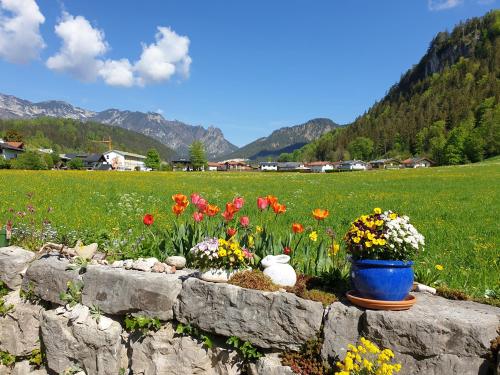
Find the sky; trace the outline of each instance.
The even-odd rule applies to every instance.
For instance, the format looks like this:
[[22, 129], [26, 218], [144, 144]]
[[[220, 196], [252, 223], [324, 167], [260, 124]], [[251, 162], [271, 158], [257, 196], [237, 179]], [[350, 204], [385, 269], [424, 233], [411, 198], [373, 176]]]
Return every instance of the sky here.
[[179, 120], [192, 125], [213, 126], [221, 128], [226, 138], [240, 147], [281, 127], [299, 124], [316, 117], [327, 117], [340, 124], [350, 123], [383, 96], [392, 85], [423, 56], [436, 32], [453, 29], [457, 23], [499, 7], [500, 0], [358, 0], [344, 1], [322, 0], [255, 0], [249, 1], [215, 0], [0, 0], [0, 92], [32, 101], [63, 100], [80, 107], [96, 111], [112, 108], [160, 113], [169, 120]]

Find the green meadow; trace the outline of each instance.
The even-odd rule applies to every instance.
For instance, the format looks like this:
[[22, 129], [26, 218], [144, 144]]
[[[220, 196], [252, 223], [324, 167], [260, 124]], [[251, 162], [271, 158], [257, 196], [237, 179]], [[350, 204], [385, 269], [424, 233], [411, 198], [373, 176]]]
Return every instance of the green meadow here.
[[[326, 174], [276, 173], [231, 173], [215, 172], [195, 173], [173, 172], [150, 172], [18, 171], [0, 170], [0, 224], [12, 218], [15, 224], [38, 226], [46, 218], [59, 234], [70, 233], [76, 238], [82, 233], [109, 233], [132, 234], [143, 228], [142, 218], [145, 213], [154, 214], [156, 227], [172, 227], [176, 219], [171, 210], [172, 203], [171, 196], [176, 193], [199, 193], [223, 210], [226, 202], [237, 196], [243, 196], [247, 200], [240, 214], [248, 216], [254, 226], [267, 223], [268, 229], [276, 234], [276, 238], [285, 238], [290, 235], [291, 223], [298, 222], [311, 229], [331, 227], [337, 234], [337, 241], [342, 245], [342, 238], [352, 220], [376, 207], [410, 216], [412, 224], [426, 237], [426, 249], [417, 256], [416, 272], [430, 274], [432, 279], [475, 296], [482, 296], [487, 289], [500, 291], [500, 227], [499, 223], [500, 201], [500, 160], [496, 158], [483, 163], [460, 166], [410, 170], [353, 172]], [[286, 213], [277, 217], [271, 212], [259, 213], [256, 204], [257, 196], [274, 195], [288, 207]], [[329, 217], [319, 227], [310, 213], [315, 208], [324, 208], [330, 211]], [[25, 218], [19, 218], [17, 212], [27, 212]], [[191, 220], [188, 212], [184, 212], [185, 220]], [[435, 265], [443, 265], [442, 272], [436, 269]], [[346, 256], [343, 250], [335, 256]]]

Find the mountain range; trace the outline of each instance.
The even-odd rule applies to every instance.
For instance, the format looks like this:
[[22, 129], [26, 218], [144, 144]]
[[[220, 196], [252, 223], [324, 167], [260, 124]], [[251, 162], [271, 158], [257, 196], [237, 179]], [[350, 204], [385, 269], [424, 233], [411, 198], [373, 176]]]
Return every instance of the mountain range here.
[[53, 100], [35, 103], [10, 95], [0, 94], [0, 119], [33, 119], [41, 117], [50, 117], [70, 119], [85, 122], [93, 122], [134, 131], [155, 139], [174, 151], [178, 157], [187, 157], [190, 144], [194, 141], [198, 140], [204, 143], [207, 156], [210, 160], [220, 160], [230, 158], [243, 157], [253, 159], [260, 159], [277, 156], [283, 152], [290, 152], [297, 149], [335, 128], [337, 124], [328, 119], [314, 119], [303, 124], [279, 129], [273, 132], [270, 136], [261, 138], [245, 146], [240, 149], [225, 139], [221, 129], [213, 127], [192, 126], [176, 120], [167, 120], [159, 113], [150, 112], [146, 113], [126, 110], [110, 109], [98, 112], [76, 107], [66, 102]]
[[206, 129], [201, 126], [192, 126], [179, 121], [168, 121], [161, 114], [150, 112], [146, 113], [114, 109], [110, 109], [99, 112], [92, 111], [76, 107], [66, 102], [53, 100], [35, 103], [9, 95], [0, 94], [0, 119], [31, 119], [41, 117], [54, 117], [78, 120], [84, 122], [96, 122], [135, 131], [155, 139], [174, 150], [179, 157], [187, 157], [189, 146], [194, 140], [199, 140], [204, 143], [207, 156], [211, 159], [217, 158], [234, 151], [238, 148], [225, 139], [221, 130], [212, 126]]

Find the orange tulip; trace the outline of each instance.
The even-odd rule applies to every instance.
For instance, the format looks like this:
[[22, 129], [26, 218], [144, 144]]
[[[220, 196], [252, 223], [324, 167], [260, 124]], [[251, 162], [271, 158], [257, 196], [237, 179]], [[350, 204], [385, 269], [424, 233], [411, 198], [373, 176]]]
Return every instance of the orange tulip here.
[[278, 201], [277, 197], [276, 197], [272, 195], [267, 195], [266, 199], [267, 199], [268, 204], [272, 206], [276, 203], [278, 202]]
[[177, 204], [175, 205], [187, 207], [189, 204], [188, 197], [182, 194], [176, 194], [172, 196], [172, 200]]
[[292, 226], [292, 231], [295, 233], [302, 233], [304, 230], [304, 226], [299, 223], [293, 223]]
[[173, 206], [172, 207], [172, 211], [174, 214], [178, 216], [182, 214], [186, 208], [187, 207], [182, 205], [176, 204]]
[[325, 209], [321, 209], [317, 208], [312, 213], [313, 217], [317, 220], [322, 220], [326, 219], [329, 215], [329, 211]]
[[205, 210], [206, 215], [210, 217], [212, 217], [216, 215], [220, 210], [219, 206], [208, 204]]
[[277, 214], [281, 214], [286, 212], [286, 206], [277, 202], [275, 202], [272, 206], [272, 208], [276, 215]]

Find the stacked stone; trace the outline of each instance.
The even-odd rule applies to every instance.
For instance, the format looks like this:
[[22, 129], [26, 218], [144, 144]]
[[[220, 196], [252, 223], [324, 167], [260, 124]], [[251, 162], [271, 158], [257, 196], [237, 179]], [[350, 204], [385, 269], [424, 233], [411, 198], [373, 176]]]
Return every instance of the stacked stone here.
[[[184, 270], [174, 272], [148, 272], [101, 264], [89, 265], [84, 273], [69, 269], [68, 259], [47, 255], [32, 262], [33, 254], [18, 248], [0, 248], [0, 277], [13, 291], [7, 298], [15, 307], [15, 311], [0, 319], [0, 349], [24, 358], [43, 341], [49, 372], [61, 373], [71, 367], [80, 368], [87, 374], [117, 374], [121, 372], [137, 374], [241, 374], [243, 360], [225, 344], [221, 337], [236, 336], [260, 348], [267, 354], [246, 370], [253, 375], [292, 374], [291, 368], [281, 365], [278, 353], [287, 350], [298, 350], [302, 344], [321, 335], [324, 341], [322, 354], [325, 360], [331, 363], [345, 355], [347, 344], [356, 342], [362, 336], [394, 351], [397, 359], [403, 363], [402, 374], [487, 374], [489, 364], [485, 358], [500, 322], [500, 309], [471, 302], [452, 301], [418, 292], [417, 304], [408, 311], [396, 312], [363, 310], [343, 302], [336, 302], [325, 309], [320, 303], [302, 299], [287, 292], [265, 292], [199, 280], [194, 271]], [[124, 331], [121, 323], [125, 314], [139, 315], [158, 318], [164, 322], [161, 329], [139, 338]], [[195, 338], [174, 334], [175, 322], [189, 324], [215, 336], [213, 348], [207, 349]], [[65, 308], [59, 294], [66, 290], [68, 281], [83, 283], [81, 312]], [[49, 309], [23, 302], [18, 297], [21, 280], [23, 289], [52, 304]], [[30, 371], [26, 362], [19, 362], [14, 368], [0, 374], [43, 374]], [[87, 311], [97, 306], [106, 324], [99, 323]]]

